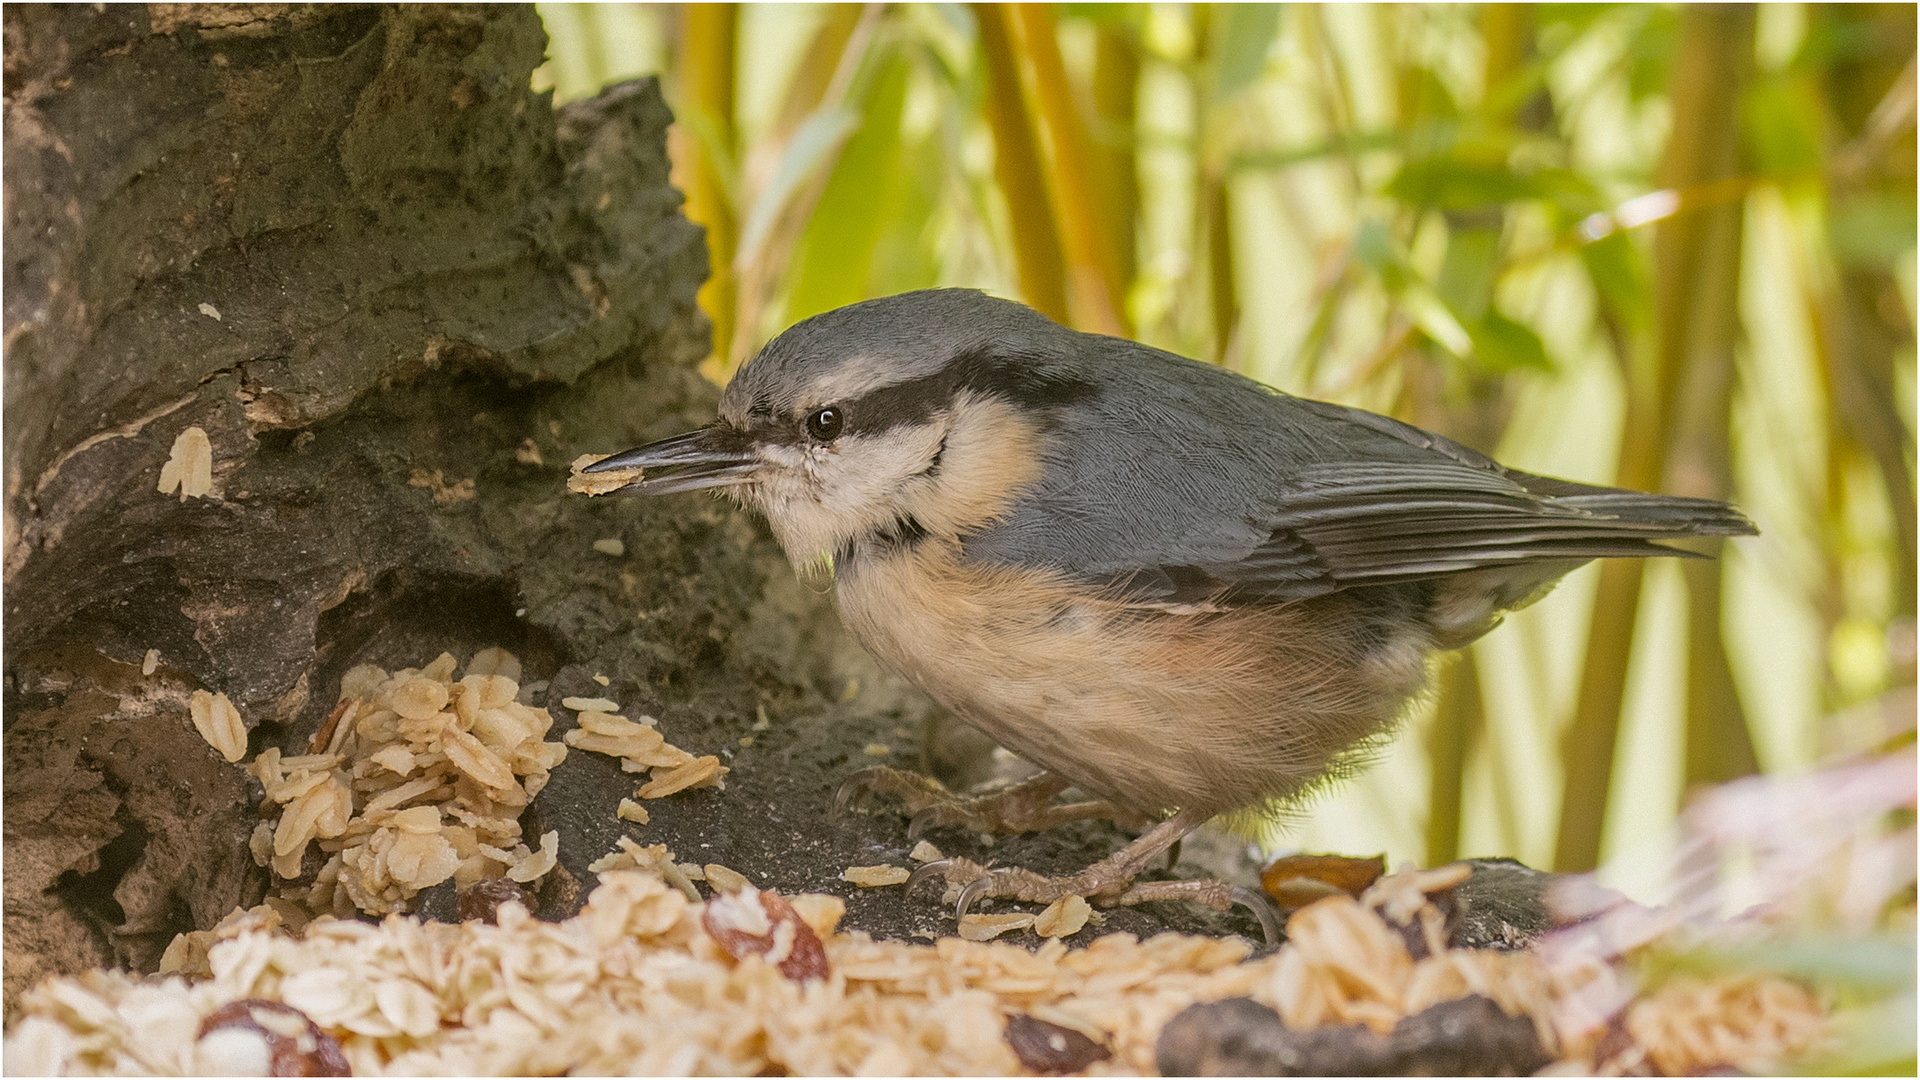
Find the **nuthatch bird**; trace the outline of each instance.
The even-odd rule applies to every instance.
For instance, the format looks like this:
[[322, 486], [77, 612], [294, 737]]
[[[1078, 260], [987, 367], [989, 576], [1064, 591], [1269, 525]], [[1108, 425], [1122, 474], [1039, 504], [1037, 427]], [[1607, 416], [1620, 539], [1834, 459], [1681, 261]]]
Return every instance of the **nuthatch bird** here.
[[[1432, 653], [1464, 646], [1592, 558], [1693, 554], [1662, 541], [1755, 533], [1747, 517], [1721, 502], [1592, 486], [1510, 470], [1465, 446], [1381, 415], [1282, 394], [1231, 372], [1125, 340], [1070, 331], [1025, 306], [967, 290], [927, 290], [859, 303], [804, 320], [779, 336], [737, 372], [710, 426], [604, 459], [585, 471], [644, 468], [629, 490], [652, 494], [719, 488], [762, 513], [795, 566], [830, 568], [843, 621], [865, 649], [965, 721], [1045, 772], [998, 795], [964, 799], [910, 773], [868, 769], [846, 787], [898, 794], [916, 812], [914, 824], [1025, 831], [1093, 815], [1151, 824], [1137, 840], [1077, 875], [1058, 878], [950, 859], [932, 868], [961, 888], [960, 912], [985, 895], [1046, 903], [1072, 893], [1107, 904], [1179, 898], [1225, 907], [1256, 899], [1219, 881], [1133, 882], [1139, 872], [1195, 827], [1221, 814], [1247, 816], [1284, 807], [1374, 750], [1427, 683]], [[1090, 799], [1054, 804], [1071, 785]]]

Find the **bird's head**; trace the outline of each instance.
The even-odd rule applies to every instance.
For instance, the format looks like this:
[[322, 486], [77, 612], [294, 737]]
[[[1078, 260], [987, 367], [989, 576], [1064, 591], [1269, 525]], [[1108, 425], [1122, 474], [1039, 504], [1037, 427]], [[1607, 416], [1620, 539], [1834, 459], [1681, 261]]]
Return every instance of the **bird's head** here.
[[763, 512], [789, 557], [798, 566], [818, 565], [869, 542], [961, 534], [999, 517], [1015, 494], [1044, 469], [1040, 447], [1054, 410], [1095, 392], [1085, 380], [1068, 374], [1059, 358], [1071, 355], [1074, 334], [1022, 305], [967, 290], [927, 290], [852, 305], [805, 320], [783, 333], [741, 368], [722, 396], [717, 420], [701, 429], [609, 457], [584, 471], [642, 468], [648, 474], [627, 489], [648, 495], [716, 488]]

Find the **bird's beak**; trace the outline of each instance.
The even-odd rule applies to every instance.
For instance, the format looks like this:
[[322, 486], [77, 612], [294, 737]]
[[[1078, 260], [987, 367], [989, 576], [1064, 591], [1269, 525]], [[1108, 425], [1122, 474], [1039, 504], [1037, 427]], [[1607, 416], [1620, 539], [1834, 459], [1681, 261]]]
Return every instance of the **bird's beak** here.
[[[581, 472], [591, 474], [623, 469], [644, 469], [650, 474], [622, 490], [645, 494], [665, 494], [750, 483], [763, 461], [752, 453], [746, 435], [721, 421], [707, 427], [616, 454], [586, 467]], [[664, 471], [654, 476], [654, 470]]]

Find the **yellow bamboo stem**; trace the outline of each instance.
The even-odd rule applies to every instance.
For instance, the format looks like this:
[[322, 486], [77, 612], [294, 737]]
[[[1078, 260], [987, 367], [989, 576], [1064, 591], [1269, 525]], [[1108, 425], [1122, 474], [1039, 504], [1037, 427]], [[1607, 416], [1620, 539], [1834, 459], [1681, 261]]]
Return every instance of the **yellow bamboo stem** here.
[[711, 351], [705, 366], [716, 378], [723, 369], [733, 336], [737, 295], [732, 263], [737, 241], [737, 222], [718, 154], [731, 154], [737, 142], [734, 124], [738, 6], [730, 4], [698, 3], [684, 5], [678, 61], [679, 104], [699, 133], [687, 130], [689, 124], [677, 124], [677, 137], [669, 141], [675, 160], [675, 182], [686, 195], [687, 218], [706, 229], [710, 275], [698, 294], [698, 302], [713, 324]]
[[1103, 24], [1096, 31], [1096, 53], [1093, 80], [1093, 98], [1097, 119], [1092, 131], [1103, 217], [1120, 271], [1122, 314], [1126, 313], [1124, 300], [1137, 274], [1136, 230], [1139, 205], [1139, 189], [1135, 147], [1137, 100], [1141, 67], [1140, 49], [1126, 32]]
[[[1737, 326], [1739, 206], [1682, 214], [1662, 222], [1655, 237], [1655, 345], [1640, 363], [1629, 364], [1629, 396], [1616, 482], [1621, 486], [1653, 491], [1664, 486], [1674, 428], [1676, 395], [1684, 384], [1700, 399], [1723, 356], [1730, 363], [1733, 331]], [[1566, 778], [1554, 867], [1562, 871], [1586, 871], [1597, 865], [1602, 844], [1621, 711], [1642, 580], [1642, 564], [1623, 560], [1605, 564], [1591, 620], [1579, 699], [1562, 747]], [[1694, 6], [1683, 9], [1672, 86], [1673, 127], [1659, 172], [1661, 186], [1678, 189], [1738, 175], [1739, 94], [1753, 46], [1752, 8]], [[1721, 754], [1726, 746], [1714, 744], [1735, 726], [1724, 714], [1696, 721], [1690, 717], [1726, 705], [1689, 685], [1689, 742], [1702, 741], [1701, 754]], [[1714, 650], [1723, 660], [1717, 585], [1710, 596], [1689, 597], [1703, 617], [1690, 623], [1689, 658], [1699, 665], [1701, 650]]]
[[1017, 275], [1025, 302], [1061, 323], [1071, 322], [1066, 285], [1065, 260], [1046, 184], [1038, 138], [1028, 107], [1013, 40], [1013, 16], [1006, 4], [982, 3], [973, 5], [987, 69], [986, 112], [995, 147], [994, 173], [1008, 206]]
[[1035, 101], [1051, 142], [1053, 169], [1047, 175], [1066, 262], [1069, 297], [1077, 326], [1088, 331], [1125, 336], [1128, 332], [1119, 301], [1124, 291], [1121, 268], [1101, 213], [1103, 208], [1092, 143], [1074, 100], [1055, 34], [1055, 12], [1052, 4], [1016, 4], [1021, 42], [1034, 72]]
[[1460, 838], [1464, 796], [1464, 773], [1472, 753], [1483, 734], [1484, 720], [1480, 683], [1474, 655], [1470, 649], [1462, 652], [1442, 673], [1433, 726], [1427, 745], [1431, 780], [1425, 864], [1431, 868], [1460, 858]]

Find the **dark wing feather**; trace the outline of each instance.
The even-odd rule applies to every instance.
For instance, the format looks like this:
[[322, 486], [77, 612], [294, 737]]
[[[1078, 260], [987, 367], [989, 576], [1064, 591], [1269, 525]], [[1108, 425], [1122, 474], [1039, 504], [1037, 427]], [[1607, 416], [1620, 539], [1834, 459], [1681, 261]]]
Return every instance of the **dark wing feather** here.
[[1151, 607], [1285, 602], [1363, 585], [1421, 580], [1478, 568], [1543, 562], [1573, 565], [1596, 557], [1688, 554], [1662, 542], [1699, 535], [1738, 535], [1755, 531], [1745, 517], [1722, 503], [1596, 487], [1509, 470], [1469, 448], [1388, 417], [1278, 393], [1231, 373], [1131, 343], [1079, 335], [1078, 346], [1047, 362], [1101, 391], [1048, 417], [1045, 473], [994, 524], [963, 539], [966, 557], [1003, 565], [1054, 567]]
[[1660, 542], [1693, 536], [1749, 534], [1755, 530], [1745, 517], [1720, 502], [1591, 487], [1514, 472], [1485, 469], [1438, 456], [1431, 462], [1348, 462], [1308, 465], [1288, 488], [1267, 503], [1267, 539], [1239, 559], [1131, 575], [1124, 586], [1131, 597], [1149, 604], [1272, 602], [1299, 599], [1358, 585], [1415, 581], [1478, 568], [1548, 561], [1583, 561], [1601, 557], [1689, 556], [1695, 554]]

